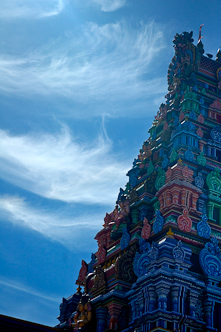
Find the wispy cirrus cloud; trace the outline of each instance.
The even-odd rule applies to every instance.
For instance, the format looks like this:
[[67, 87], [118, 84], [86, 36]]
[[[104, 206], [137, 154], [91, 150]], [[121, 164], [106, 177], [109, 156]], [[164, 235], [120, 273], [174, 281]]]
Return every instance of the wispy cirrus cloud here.
[[102, 11], [107, 12], [111, 12], [119, 9], [125, 6], [126, 4], [126, 0], [93, 0], [94, 3], [98, 4], [101, 8]]
[[90, 219], [89, 216], [78, 209], [74, 211], [72, 206], [72, 215], [67, 216], [67, 210], [65, 209], [50, 210], [30, 205], [23, 197], [8, 195], [2, 195], [0, 198], [0, 205], [1, 219], [8, 222], [15, 224], [21, 227], [29, 228], [54, 241], [57, 241], [69, 249], [76, 249], [83, 251], [85, 250], [85, 243], [81, 243], [82, 233], [89, 244], [90, 240], [95, 245], [93, 238], [102, 222], [104, 216], [98, 213], [90, 213]]
[[32, 192], [47, 198], [56, 199], [67, 202], [82, 202], [86, 204], [109, 204], [115, 200], [120, 186], [126, 185], [126, 173], [130, 165], [129, 161], [122, 161], [113, 154], [111, 143], [107, 138], [98, 137], [94, 142], [88, 143], [78, 142], [70, 133], [67, 127], [64, 127], [61, 133], [52, 135], [43, 134], [33, 135], [13, 136], [2, 130], [0, 132], [0, 156], [1, 178], [18, 186]]
[[52, 302], [59, 303], [60, 299], [60, 298], [58, 295], [57, 297], [48, 295], [48, 294], [41, 293], [26, 285], [22, 283], [15, 280], [10, 279], [3, 277], [5, 276], [0, 276], [0, 285], [3, 285], [4, 287], [8, 287], [17, 291], [27, 293], [35, 297], [38, 297], [44, 300], [46, 300]]
[[26, 18], [27, 19], [40, 18], [52, 16], [60, 14], [64, 7], [64, 0], [51, 0], [47, 1], [43, 0], [9, 0], [11, 1], [0, 0], [0, 6], [1, 10], [0, 13], [0, 17], [4, 19]]
[[[166, 91], [166, 81], [164, 87], [161, 77], [152, 77], [151, 73], [155, 57], [164, 46], [163, 32], [155, 23], [141, 24], [135, 28], [122, 23], [108, 24], [101, 26], [93, 23], [89, 24], [78, 34], [71, 34], [63, 40], [61, 39], [30, 53], [15, 57], [7, 54], [0, 56], [0, 92], [28, 97], [35, 95], [47, 96], [51, 99], [58, 96], [67, 98], [72, 101], [87, 105], [86, 115], [97, 115], [99, 107], [95, 108], [89, 106], [94, 102], [100, 102], [104, 108], [108, 108], [111, 103], [113, 112], [118, 105], [116, 112], [128, 113], [127, 107], [118, 107], [125, 101], [129, 102], [138, 100], [147, 102], [148, 98], [157, 97]], [[78, 110], [74, 110], [73, 114], [78, 114]]]

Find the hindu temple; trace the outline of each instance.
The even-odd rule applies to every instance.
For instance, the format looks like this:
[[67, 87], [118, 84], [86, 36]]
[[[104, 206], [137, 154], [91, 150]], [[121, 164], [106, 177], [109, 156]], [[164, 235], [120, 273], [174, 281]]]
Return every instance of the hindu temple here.
[[82, 261], [77, 282], [77, 292], [62, 301], [60, 307], [59, 324], [55, 327], [62, 330], [102, 332], [111, 331], [133, 332], [166, 331], [194, 332], [199, 331], [221, 331], [221, 173], [221, 50], [218, 50], [215, 58], [205, 54], [200, 32], [198, 41], [194, 44], [193, 33], [184, 32], [176, 35], [173, 41], [174, 55], [168, 69], [168, 91], [165, 97], [165, 103], [161, 104], [149, 131], [149, 138], [144, 142], [127, 175], [128, 179], [124, 189], [120, 188], [115, 207], [112, 211], [106, 213], [103, 225], [95, 238], [98, 244], [97, 252], [91, 254], [91, 262]]

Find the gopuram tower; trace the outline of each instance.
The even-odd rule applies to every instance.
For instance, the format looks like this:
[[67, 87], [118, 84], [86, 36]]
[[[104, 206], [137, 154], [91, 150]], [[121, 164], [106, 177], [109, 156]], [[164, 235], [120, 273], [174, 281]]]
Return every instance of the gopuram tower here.
[[166, 331], [194, 332], [199, 331], [221, 331], [221, 173], [221, 51], [219, 50], [214, 61], [210, 55], [205, 56], [200, 36], [197, 45], [193, 44], [192, 33], [176, 34], [173, 41], [175, 53], [168, 70], [168, 91], [165, 104], [161, 104], [149, 132], [150, 136], [143, 144], [137, 159], [134, 160], [132, 168], [127, 173], [129, 180], [124, 189], [120, 189], [115, 208], [112, 212], [106, 214], [102, 228], [95, 237], [98, 243], [98, 251], [91, 255], [91, 262], [87, 263], [83, 260], [77, 281], [78, 292], [61, 302], [58, 328], [67, 330], [100, 332], [111, 331], [133, 332]]

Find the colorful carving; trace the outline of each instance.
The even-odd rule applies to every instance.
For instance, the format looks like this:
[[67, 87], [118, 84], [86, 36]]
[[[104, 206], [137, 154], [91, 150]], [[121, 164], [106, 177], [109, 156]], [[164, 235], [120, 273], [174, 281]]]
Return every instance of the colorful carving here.
[[204, 154], [202, 151], [199, 156], [197, 158], [197, 163], [200, 165], [205, 166], [206, 164], [206, 157], [205, 159]]
[[204, 181], [203, 177], [202, 172], [199, 172], [197, 177], [195, 179], [195, 184], [198, 188], [202, 189], [204, 185]]
[[82, 261], [82, 266], [79, 272], [79, 275], [77, 280], [76, 283], [82, 283], [82, 282], [85, 278], [87, 274], [88, 270], [88, 266], [86, 262], [83, 260]]
[[170, 161], [171, 163], [175, 162], [178, 158], [178, 155], [175, 149], [172, 149], [172, 151], [170, 157]]
[[162, 230], [163, 229], [164, 219], [159, 210], [156, 210], [156, 218], [153, 225], [153, 230], [155, 234], [156, 234]]
[[91, 260], [89, 264], [88, 265], [88, 273], [92, 273], [93, 271], [93, 265], [95, 264], [96, 258], [95, 254], [92, 253], [91, 256]]
[[199, 137], [202, 138], [203, 138], [203, 132], [201, 128], [200, 127], [196, 130], [198, 131], [196, 132]]
[[204, 122], [204, 118], [201, 112], [197, 119], [198, 121], [199, 122], [203, 124]]
[[218, 126], [217, 126], [211, 130], [210, 134], [212, 139], [216, 142], [220, 144], [221, 142], [221, 129], [219, 124]]
[[208, 219], [206, 214], [202, 214], [201, 219], [201, 220], [202, 221], [198, 222], [197, 227], [197, 231], [198, 235], [207, 239], [211, 238], [210, 237], [211, 231], [211, 229], [207, 222]]
[[169, 162], [169, 160], [166, 154], [164, 154], [162, 164], [162, 168], [166, 168], [168, 166]]
[[194, 159], [194, 155], [192, 151], [192, 149], [189, 145], [188, 147], [188, 150], [186, 150], [184, 155], [186, 159], [186, 160], [193, 161]]
[[165, 171], [160, 168], [159, 170], [158, 168], [158, 175], [155, 182], [155, 186], [156, 190], [159, 190], [165, 183], [165, 179], [166, 179], [165, 175]]
[[144, 218], [143, 223], [143, 229], [142, 227], [141, 237], [145, 240], [146, 240], [150, 237], [151, 231], [151, 227], [149, 223], [148, 222], [147, 218]]
[[190, 232], [192, 226], [192, 222], [190, 218], [188, 216], [188, 209], [186, 208], [183, 209], [183, 214], [178, 217], [177, 221], [179, 229], [187, 232]]
[[130, 235], [127, 231], [127, 229], [125, 226], [123, 229], [123, 235], [122, 235], [120, 243], [121, 249], [122, 250], [126, 249], [128, 247], [130, 240]]
[[82, 328], [90, 322], [92, 318], [92, 310], [89, 297], [85, 295], [83, 295], [77, 307], [77, 312], [74, 317], [74, 322], [72, 323], [70, 319], [70, 326], [72, 326], [76, 332], [79, 331], [83, 331], [83, 329]]
[[218, 245], [218, 241], [217, 238], [211, 238], [209, 243], [208, 241], [205, 246], [201, 251], [199, 257], [200, 264], [203, 271], [205, 275], [212, 277], [215, 277], [221, 279], [221, 253]]
[[221, 194], [221, 178], [220, 171], [218, 168], [216, 169], [210, 173], [208, 175], [206, 179], [206, 183], [207, 183], [209, 189], [215, 193]]
[[154, 168], [155, 169], [153, 164], [151, 160], [150, 162], [147, 170], [147, 174], [150, 175], [154, 172]]
[[137, 278], [134, 272], [133, 267], [133, 262], [135, 255], [136, 251], [136, 247], [135, 246], [131, 246], [130, 249], [125, 252], [122, 256], [117, 258], [115, 265], [115, 270], [116, 278], [119, 279], [123, 280], [127, 282], [133, 283], [135, 282]]
[[138, 278], [139, 277], [145, 275], [149, 270], [149, 263], [157, 259], [159, 252], [157, 246], [157, 244], [153, 243], [152, 242], [152, 246], [143, 239], [141, 238], [139, 241], [140, 250], [140, 254], [139, 252], [136, 253], [133, 264], [134, 272]]
[[172, 252], [173, 258], [177, 261], [181, 262], [182, 263], [184, 261], [185, 257], [185, 252], [183, 248], [182, 247], [182, 242], [180, 241], [178, 241], [176, 246], [173, 248]]
[[103, 243], [100, 241], [98, 241], [98, 251], [96, 255], [97, 257], [98, 264], [102, 264], [105, 260], [106, 254], [106, 249], [104, 247]]

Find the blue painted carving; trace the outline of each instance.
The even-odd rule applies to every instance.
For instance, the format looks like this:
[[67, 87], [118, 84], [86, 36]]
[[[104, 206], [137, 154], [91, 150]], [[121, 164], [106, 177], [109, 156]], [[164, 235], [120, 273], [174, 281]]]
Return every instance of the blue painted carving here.
[[129, 244], [130, 240], [130, 236], [128, 232], [127, 231], [126, 227], [124, 227], [123, 230], [123, 234], [120, 242], [121, 250], [123, 250], [127, 248]]
[[133, 263], [134, 272], [138, 278], [139, 277], [145, 275], [149, 270], [149, 266], [150, 262], [155, 261], [158, 257], [159, 253], [157, 244], [153, 242], [151, 247], [142, 237], [139, 241], [140, 250], [141, 251], [136, 253]]
[[196, 118], [196, 115], [194, 111], [192, 110], [189, 115], [189, 118], [193, 120], [197, 119]]
[[193, 161], [194, 157], [194, 155], [190, 146], [188, 146], [188, 150], [185, 151], [185, 158], [190, 161]]
[[152, 139], [155, 140], [156, 138], [156, 133], [155, 129], [152, 133]]
[[217, 126], [211, 130], [210, 134], [212, 139], [216, 142], [220, 144], [221, 142], [221, 129], [219, 125]]
[[156, 218], [153, 225], [153, 229], [155, 234], [156, 234], [162, 230], [164, 222], [164, 219], [159, 210], [156, 210]]
[[210, 237], [211, 231], [211, 229], [207, 222], [208, 219], [206, 214], [202, 214], [201, 219], [201, 220], [197, 225], [197, 231], [198, 235], [207, 239], [211, 238]]
[[124, 191], [121, 187], [118, 195], [117, 201], [120, 201], [121, 200], [121, 196], [124, 195]]
[[137, 167], [133, 168], [129, 171], [128, 170], [127, 176], [129, 176], [129, 182], [132, 188], [136, 186], [138, 184], [138, 180], [139, 168], [135, 168]]
[[197, 177], [195, 179], [195, 183], [198, 188], [202, 189], [204, 185], [204, 180], [201, 172], [199, 172]]
[[178, 241], [177, 245], [173, 248], [172, 253], [173, 257], [176, 261], [183, 262], [185, 258], [185, 252], [183, 248], [182, 249], [182, 244], [181, 240], [179, 241]]
[[89, 264], [88, 265], [88, 273], [93, 273], [93, 265], [95, 264], [96, 258], [95, 254], [92, 253], [91, 256], [91, 260]]
[[179, 119], [175, 114], [174, 119], [174, 125], [177, 125], [179, 123]]
[[211, 238], [209, 243], [208, 241], [205, 246], [201, 251], [199, 257], [200, 264], [203, 271], [206, 276], [215, 277], [221, 279], [221, 255], [219, 247], [217, 238]]
[[162, 168], [167, 168], [168, 164], [169, 164], [169, 160], [166, 154], [163, 155]]

